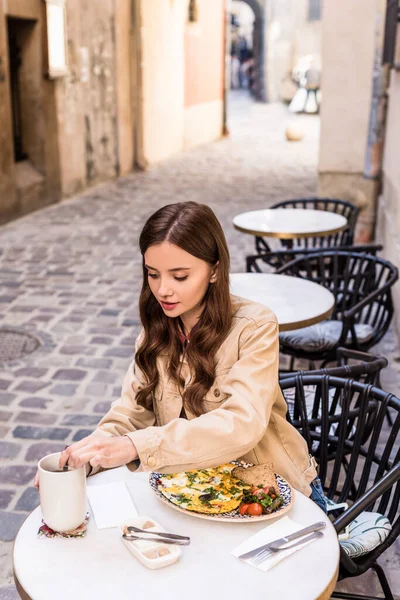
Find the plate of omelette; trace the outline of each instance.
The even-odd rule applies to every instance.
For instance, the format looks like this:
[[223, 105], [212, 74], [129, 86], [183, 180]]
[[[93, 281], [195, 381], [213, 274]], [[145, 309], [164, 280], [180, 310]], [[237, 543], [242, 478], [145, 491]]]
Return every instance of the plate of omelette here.
[[[272, 462], [267, 465], [254, 465], [240, 461], [234, 461], [215, 467], [172, 474], [151, 473], [149, 479], [150, 486], [159, 499], [174, 509], [196, 517], [231, 522], [245, 522], [271, 519], [286, 513], [292, 506], [294, 495], [292, 488], [286, 480], [272, 471]], [[244, 514], [242, 509], [244, 504], [254, 491], [256, 486], [261, 489], [266, 484], [270, 487], [278, 501], [274, 502], [266, 514], [255, 516]]]

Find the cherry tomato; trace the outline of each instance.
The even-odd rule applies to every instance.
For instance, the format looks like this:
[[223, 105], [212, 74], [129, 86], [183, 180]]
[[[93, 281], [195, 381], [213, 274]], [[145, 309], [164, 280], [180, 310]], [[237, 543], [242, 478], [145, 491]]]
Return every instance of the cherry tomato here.
[[272, 500], [276, 499], [276, 494], [272, 494], [270, 495], [271, 499], [274, 499]]
[[257, 503], [253, 503], [249, 505], [247, 509], [247, 514], [251, 515], [252, 516], [258, 516], [262, 515], [262, 508], [261, 504]]
[[247, 514], [247, 511], [250, 505], [251, 504], [245, 503], [240, 506], [239, 511], [240, 515], [244, 515]]

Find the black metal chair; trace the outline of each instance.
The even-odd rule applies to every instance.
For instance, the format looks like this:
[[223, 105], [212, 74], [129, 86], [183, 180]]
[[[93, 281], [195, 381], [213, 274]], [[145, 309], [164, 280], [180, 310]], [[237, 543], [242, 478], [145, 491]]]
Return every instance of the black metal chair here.
[[[313, 209], [329, 211], [342, 215], [347, 218], [348, 224], [348, 228], [335, 234], [326, 236], [298, 238], [293, 240], [280, 240], [282, 246], [288, 248], [294, 247], [311, 248], [315, 248], [339, 246], [348, 246], [353, 244], [354, 232], [359, 212], [358, 208], [350, 203], [339, 199], [314, 197], [310, 198], [292, 199], [279, 202], [270, 207], [271, 209], [280, 208]], [[272, 250], [264, 238], [257, 236], [255, 240], [256, 252], [259, 253]]]
[[294, 370], [293, 365], [296, 358], [308, 359], [311, 368], [315, 368], [315, 361], [322, 361], [322, 366], [335, 360], [337, 348], [341, 346], [364, 352], [379, 342], [388, 329], [394, 312], [391, 288], [398, 278], [398, 269], [389, 262], [368, 254], [337, 250], [312, 253], [294, 260], [277, 270], [277, 273], [306, 279], [324, 286], [332, 292], [336, 300], [333, 312], [330, 319], [312, 326], [280, 334], [281, 353], [291, 356], [290, 370]]
[[[390, 587], [384, 572], [377, 560], [396, 540], [400, 532], [400, 399], [371, 385], [352, 380], [323, 375], [298, 373], [279, 382], [283, 393], [294, 390], [294, 412], [288, 418], [306, 440], [309, 450], [315, 457], [319, 466], [319, 474], [327, 498], [337, 503], [346, 502], [352, 505], [333, 523], [338, 533], [357, 518], [360, 524], [367, 518], [373, 518], [375, 523], [382, 523], [382, 531], [376, 533], [377, 539], [366, 547], [361, 538], [353, 538], [341, 544], [339, 580], [360, 575], [371, 568], [376, 572], [387, 599], [394, 600]], [[304, 393], [308, 387], [314, 387], [314, 412], [310, 415], [307, 410]], [[395, 415], [393, 425], [389, 431], [384, 429], [385, 417], [388, 407]], [[334, 592], [333, 597], [354, 599], [363, 598], [375, 600], [373, 596], [364, 596]]]
[[[385, 357], [357, 351], [345, 348], [338, 348], [336, 354], [338, 367], [325, 368], [309, 371], [293, 371], [289, 372], [279, 371], [279, 381], [282, 381], [299, 373], [303, 375], [328, 375], [343, 378], [349, 378], [369, 384], [380, 386], [380, 372], [388, 365], [388, 361]], [[349, 360], [353, 361], [353, 364], [348, 364]]]
[[246, 271], [251, 272], [266, 273], [271, 272], [271, 269], [276, 270], [284, 266], [288, 263], [297, 258], [307, 256], [316, 252], [326, 252], [338, 250], [369, 254], [375, 256], [383, 249], [383, 245], [375, 243], [367, 244], [348, 246], [322, 248], [318, 250], [310, 248], [281, 249], [276, 251], [264, 252], [254, 255], [250, 255], [246, 257]]

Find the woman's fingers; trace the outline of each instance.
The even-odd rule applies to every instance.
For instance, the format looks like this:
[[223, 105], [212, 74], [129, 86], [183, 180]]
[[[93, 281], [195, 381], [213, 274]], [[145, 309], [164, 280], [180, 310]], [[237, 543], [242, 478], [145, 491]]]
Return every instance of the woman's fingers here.
[[88, 436], [77, 442], [74, 444], [67, 446], [61, 453], [59, 464], [59, 468], [62, 469], [67, 463], [71, 466], [74, 466], [70, 461], [72, 454], [82, 448], [84, 448], [95, 438]]
[[85, 464], [89, 463], [93, 466], [100, 466], [104, 468], [109, 468], [121, 466], [137, 458], [138, 456], [135, 446], [130, 439], [125, 436], [100, 437], [90, 436], [75, 444], [67, 447], [61, 455], [59, 464], [61, 469], [67, 462], [69, 467], [79, 468]]

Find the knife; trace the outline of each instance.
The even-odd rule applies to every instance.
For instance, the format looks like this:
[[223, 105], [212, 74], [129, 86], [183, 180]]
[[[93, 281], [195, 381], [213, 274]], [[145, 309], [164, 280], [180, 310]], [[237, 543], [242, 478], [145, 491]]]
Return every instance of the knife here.
[[317, 522], [300, 530], [291, 534], [268, 543], [264, 545], [247, 552], [239, 556], [240, 559], [246, 559], [250, 558], [254, 556], [260, 552], [266, 550], [272, 546], [277, 547], [283, 546], [287, 543], [324, 528], [326, 526], [326, 522]]

